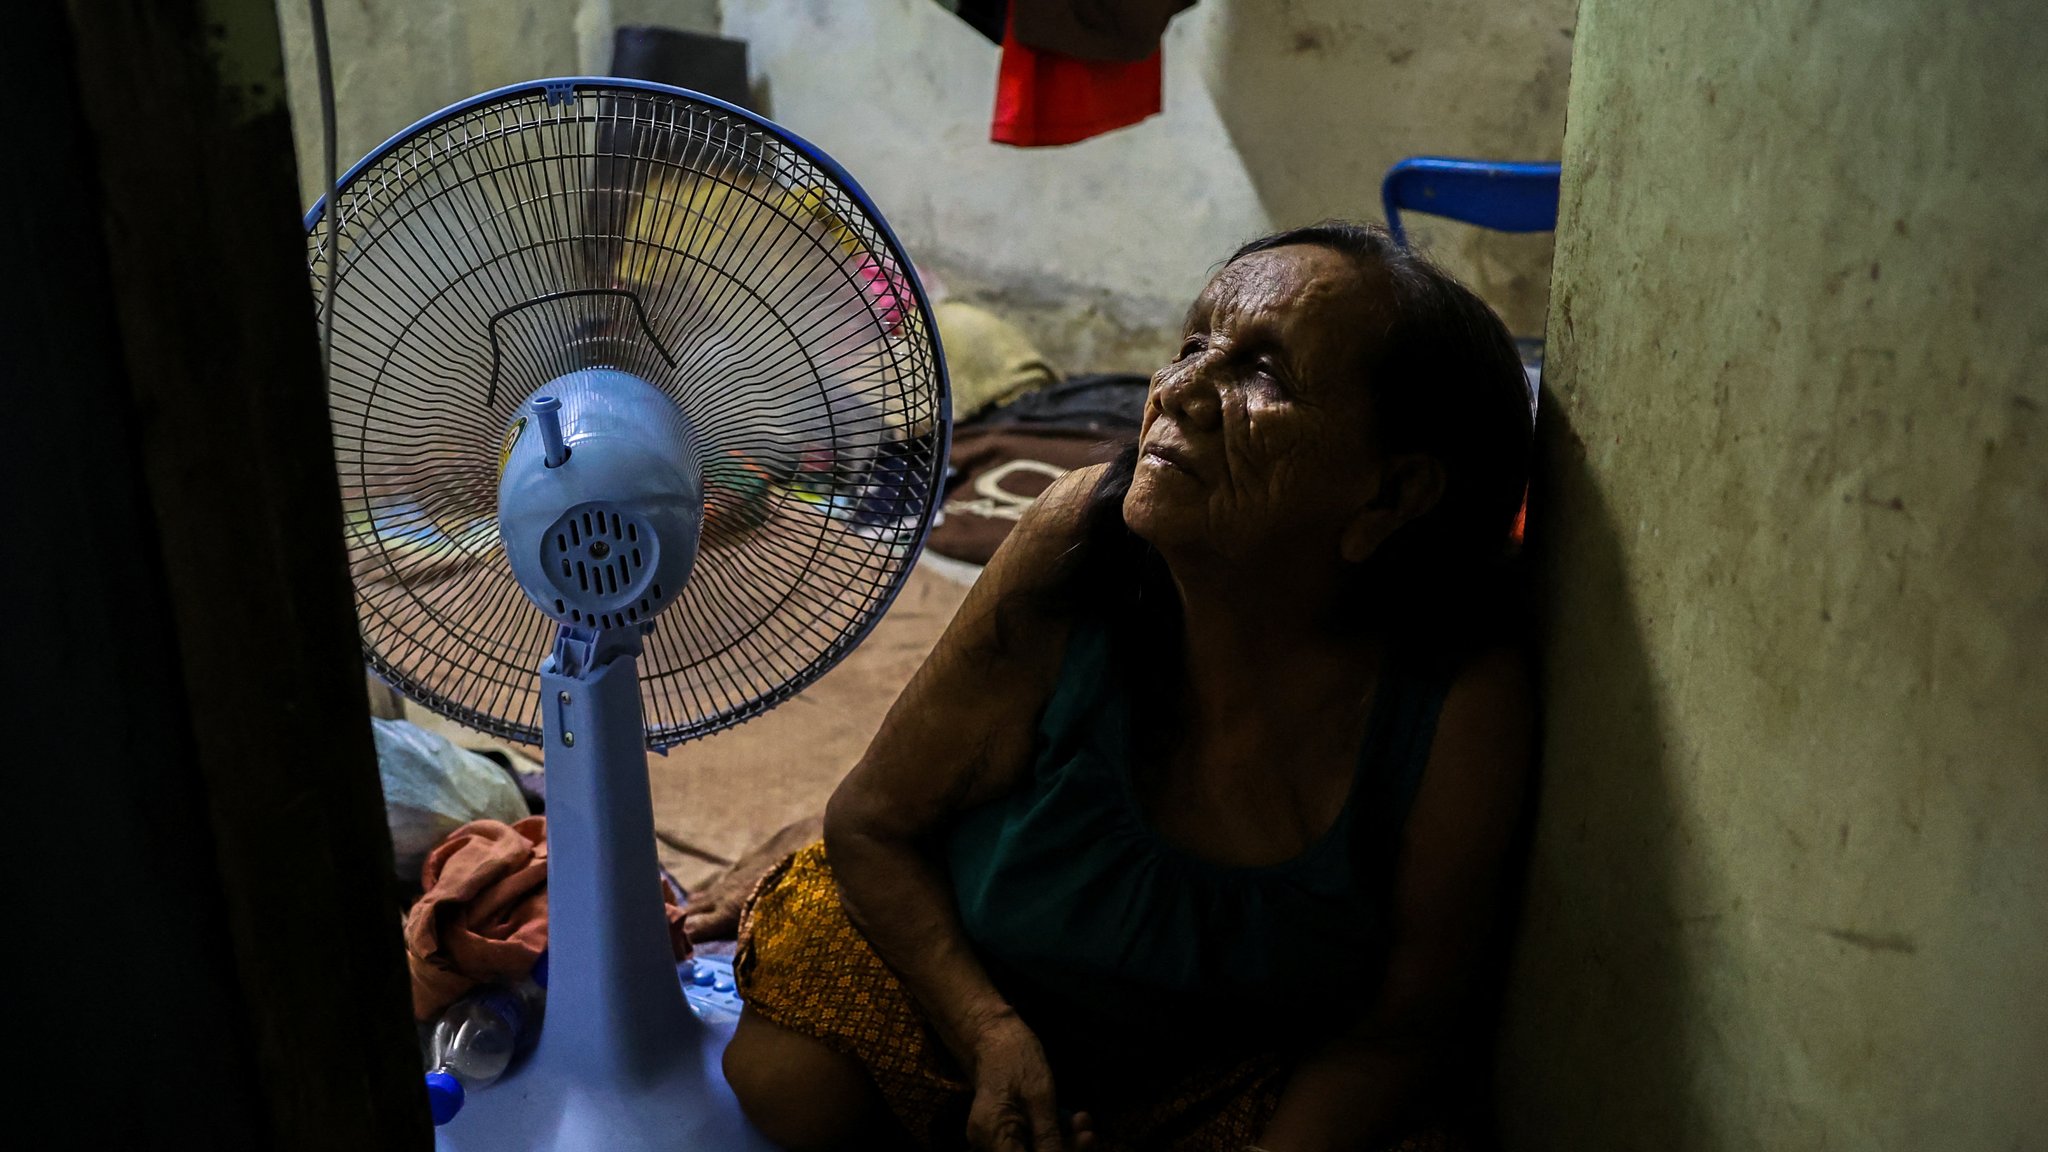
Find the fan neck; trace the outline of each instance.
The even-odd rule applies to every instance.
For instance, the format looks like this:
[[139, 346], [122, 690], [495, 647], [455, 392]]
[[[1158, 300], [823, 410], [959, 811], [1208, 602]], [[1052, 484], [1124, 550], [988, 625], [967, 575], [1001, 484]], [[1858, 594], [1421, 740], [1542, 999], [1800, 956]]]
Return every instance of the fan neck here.
[[579, 679], [623, 656], [638, 657], [642, 651], [642, 638], [648, 626], [644, 625], [623, 628], [599, 629], [563, 624], [558, 626], [557, 637], [552, 651], [542, 670], [546, 674]]

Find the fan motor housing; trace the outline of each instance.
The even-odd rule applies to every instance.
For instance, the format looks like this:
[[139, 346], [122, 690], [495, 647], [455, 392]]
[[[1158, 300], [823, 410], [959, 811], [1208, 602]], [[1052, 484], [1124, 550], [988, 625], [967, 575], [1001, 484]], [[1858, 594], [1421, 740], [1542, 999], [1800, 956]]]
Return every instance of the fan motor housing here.
[[[539, 609], [563, 623], [605, 629], [645, 624], [679, 595], [694, 562], [704, 514], [702, 476], [691, 428], [679, 407], [658, 389], [632, 373], [597, 367], [566, 374], [531, 393], [504, 430], [498, 498], [500, 533], [514, 577]], [[567, 457], [551, 466], [540, 422], [558, 418]], [[544, 402], [549, 397], [560, 406], [550, 415]]]

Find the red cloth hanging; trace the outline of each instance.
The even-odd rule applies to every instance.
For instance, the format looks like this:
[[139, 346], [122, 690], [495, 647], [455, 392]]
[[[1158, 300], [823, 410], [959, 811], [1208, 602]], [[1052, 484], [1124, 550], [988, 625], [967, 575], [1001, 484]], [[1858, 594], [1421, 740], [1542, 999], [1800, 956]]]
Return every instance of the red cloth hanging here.
[[1013, 25], [1007, 26], [1002, 46], [991, 138], [993, 142], [1022, 147], [1056, 146], [1077, 142], [1139, 122], [1162, 111], [1161, 55], [1157, 50], [1143, 60], [1129, 62], [1085, 60], [1027, 46], [1018, 40]]

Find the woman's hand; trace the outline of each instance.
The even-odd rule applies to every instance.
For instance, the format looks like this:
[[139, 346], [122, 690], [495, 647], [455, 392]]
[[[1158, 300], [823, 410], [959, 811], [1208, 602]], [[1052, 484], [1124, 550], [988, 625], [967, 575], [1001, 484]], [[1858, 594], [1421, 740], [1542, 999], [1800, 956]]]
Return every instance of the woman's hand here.
[[822, 833], [822, 816], [811, 816], [788, 825], [749, 852], [706, 887], [691, 893], [684, 907], [684, 930], [692, 944], [734, 938], [743, 906], [762, 876], [785, 857], [819, 838]]
[[1068, 1152], [1072, 1149], [1089, 1147], [1093, 1143], [1085, 1115], [1076, 1117], [1076, 1138], [1070, 1141], [1061, 1126], [1051, 1071], [1036, 1035], [1020, 1020], [1013, 1016], [984, 1029], [975, 1046], [972, 1075], [974, 1093], [967, 1124], [968, 1145], [977, 1152]]

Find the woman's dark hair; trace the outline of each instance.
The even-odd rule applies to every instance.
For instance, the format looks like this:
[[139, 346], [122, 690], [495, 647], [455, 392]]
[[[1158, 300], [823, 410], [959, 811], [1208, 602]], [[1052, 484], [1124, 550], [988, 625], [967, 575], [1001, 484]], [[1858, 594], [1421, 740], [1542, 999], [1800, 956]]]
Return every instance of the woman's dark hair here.
[[[1375, 336], [1356, 372], [1368, 394], [1376, 449], [1383, 454], [1421, 453], [1442, 462], [1446, 487], [1436, 507], [1402, 527], [1359, 569], [1336, 628], [1376, 618], [1397, 629], [1419, 634], [1445, 659], [1459, 659], [1486, 642], [1519, 641], [1523, 606], [1509, 541], [1527, 486], [1532, 440], [1532, 417], [1527, 380], [1516, 345], [1501, 319], [1485, 302], [1424, 256], [1403, 247], [1377, 225], [1328, 221], [1268, 235], [1240, 247], [1223, 266], [1258, 252], [1295, 245], [1323, 247], [1353, 259], [1367, 279], [1385, 285], [1382, 300], [1360, 299], [1358, 323]], [[1069, 611], [1102, 617], [1120, 632], [1135, 628], [1160, 641], [1177, 635], [1177, 595], [1161, 558], [1123, 524], [1122, 503], [1132, 481], [1138, 449], [1133, 443], [1111, 465], [1089, 500], [1082, 541], [1053, 585]]]

